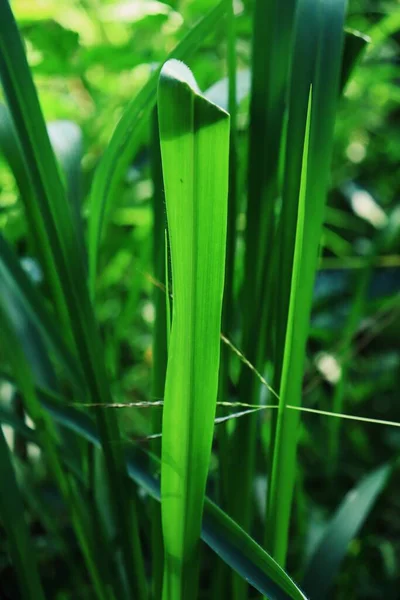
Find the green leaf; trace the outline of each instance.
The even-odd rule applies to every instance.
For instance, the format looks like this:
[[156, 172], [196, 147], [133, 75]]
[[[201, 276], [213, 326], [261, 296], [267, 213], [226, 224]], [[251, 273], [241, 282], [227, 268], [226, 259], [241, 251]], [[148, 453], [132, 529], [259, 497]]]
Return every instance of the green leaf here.
[[[163, 412], [162, 464], [162, 513], [165, 559], [163, 599], [172, 600], [196, 597], [198, 547], [205, 490], [211, 451], [217, 395], [219, 365], [222, 298], [224, 282], [229, 154], [229, 115], [201, 95], [191, 72], [184, 64], [174, 60], [166, 63], [161, 72], [158, 93], [158, 105], [162, 162], [172, 266], [173, 308]], [[214, 157], [210, 161], [210, 148]]]
[[367, 475], [347, 494], [326, 527], [321, 539], [310, 560], [304, 578], [304, 588], [312, 600], [321, 600], [325, 599], [339, 569], [341, 563], [346, 554], [350, 541], [357, 535], [379, 495], [385, 487], [392, 470], [392, 465], [385, 464]]
[[[165, 286], [166, 280], [166, 245], [163, 241], [166, 235], [164, 187], [162, 174], [161, 153], [157, 110], [155, 108], [152, 120], [152, 176], [154, 189], [153, 196], [154, 227], [153, 234], [153, 261], [155, 278]], [[164, 393], [168, 351], [167, 334], [167, 294], [157, 286], [154, 286], [153, 295], [155, 314], [152, 354], [153, 358], [152, 381], [152, 398], [158, 398], [164, 397]], [[154, 598], [161, 598], [162, 592], [164, 548], [162, 535], [161, 512], [159, 504], [154, 502], [152, 508], [152, 578], [153, 582], [152, 589]], [[155, 435], [162, 430], [162, 411], [152, 410], [152, 431]], [[155, 438], [151, 446], [152, 451], [156, 456], [161, 456], [161, 439]]]
[[[118, 185], [130, 162], [134, 157], [141, 139], [141, 134], [155, 105], [157, 85], [160, 72], [158, 68], [141, 91], [131, 102], [126, 109], [113, 134], [95, 174], [91, 192], [90, 212], [88, 225], [89, 229], [89, 283], [91, 295], [94, 295], [99, 246], [106, 217]], [[203, 19], [199, 21], [176, 47], [167, 58], [186, 59], [202, 42], [209, 32], [213, 30], [226, 11], [226, 0], [221, 0]]]

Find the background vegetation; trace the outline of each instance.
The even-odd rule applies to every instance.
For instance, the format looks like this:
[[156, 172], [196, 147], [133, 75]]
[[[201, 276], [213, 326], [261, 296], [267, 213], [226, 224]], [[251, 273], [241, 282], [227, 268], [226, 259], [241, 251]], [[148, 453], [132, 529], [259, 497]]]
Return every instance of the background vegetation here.
[[[170, 273], [178, 270], [179, 255], [166, 256], [164, 187], [169, 220], [173, 209], [166, 183], [181, 175], [180, 153], [168, 157], [163, 146], [164, 182], [159, 147], [182, 99], [159, 91], [160, 134], [156, 109], [158, 69], [171, 53], [188, 64], [206, 98], [230, 112], [230, 158], [224, 306], [221, 327], [206, 321], [191, 346], [196, 360], [179, 372], [185, 352], [170, 362], [169, 398], [186, 397], [173, 392], [186, 378], [197, 403], [192, 416], [183, 424], [184, 404], [169, 405], [168, 452], [179, 451], [183, 434], [199, 440], [206, 427], [212, 432], [213, 397], [206, 416], [201, 388], [190, 383], [198, 377], [219, 378], [217, 418], [210, 461], [200, 557], [188, 560], [188, 546], [197, 544], [196, 514], [201, 515], [203, 498], [195, 451], [188, 459], [183, 488], [198, 490], [179, 509], [162, 507], [172, 533], [188, 522], [176, 572], [173, 564], [174, 591], [164, 590], [164, 600], [200, 598], [296, 598], [397, 599], [400, 582], [400, 508], [398, 459], [400, 447], [400, 363], [399, 56], [400, 7], [398, 1], [349, 1], [345, 19], [347, 31], [342, 56], [343, 2], [282, 2], [183, 0], [173, 2], [96, 0], [15, 0], [11, 2], [60, 172], [56, 166], [5, 0], [0, 1], [0, 72], [4, 91], [0, 106], [0, 418], [5, 436], [0, 436], [0, 598], [65, 599], [161, 598], [164, 556], [159, 494], [162, 419], [169, 325], [178, 285]], [[197, 165], [198, 195], [218, 171], [215, 197], [225, 201], [223, 178], [227, 170], [227, 135], [198, 140], [204, 124], [201, 115], [191, 134], [203, 157]], [[205, 213], [193, 222], [207, 241], [211, 222], [223, 237], [205, 197]], [[198, 282], [213, 268], [202, 262], [192, 283], [199, 307], [206, 293]], [[221, 364], [208, 365], [201, 339], [215, 353], [221, 329]], [[200, 464], [209, 464], [206, 442]], [[265, 408], [250, 413], [252, 404]]]

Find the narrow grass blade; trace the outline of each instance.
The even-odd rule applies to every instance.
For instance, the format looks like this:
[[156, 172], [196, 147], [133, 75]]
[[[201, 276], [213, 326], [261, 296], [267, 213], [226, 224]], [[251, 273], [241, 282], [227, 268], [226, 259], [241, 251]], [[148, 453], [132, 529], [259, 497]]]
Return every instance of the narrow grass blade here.
[[391, 465], [383, 465], [366, 476], [348, 493], [327, 525], [322, 537], [309, 562], [304, 579], [304, 589], [312, 600], [321, 600], [325, 599], [348, 549], [349, 542], [357, 535], [379, 495], [384, 489], [392, 470]]
[[[227, 230], [226, 267], [222, 320], [222, 330], [230, 337], [234, 325], [235, 301], [234, 289], [235, 271], [235, 261], [237, 237], [236, 235], [238, 211], [238, 151], [237, 112], [237, 78], [236, 67], [237, 63], [236, 48], [236, 25], [234, 7], [234, 0], [228, 0], [227, 31], [227, 65], [228, 69], [227, 106], [230, 117], [229, 179]], [[222, 423], [217, 432], [218, 439], [219, 479], [219, 485], [218, 496], [220, 504], [225, 510], [228, 506], [229, 490], [229, 441], [227, 425]], [[221, 352], [218, 397], [219, 401], [224, 401], [228, 398], [229, 382], [230, 350], [221, 340]], [[228, 587], [230, 583], [230, 571], [224, 563], [219, 561], [213, 575], [213, 594], [214, 598], [224, 597], [231, 594]]]
[[[165, 238], [166, 228], [164, 188], [162, 172], [159, 130], [157, 111], [154, 110], [152, 122], [152, 166], [154, 227], [153, 240], [153, 253], [154, 277], [165, 286], [166, 280], [166, 249]], [[164, 394], [167, 360], [167, 309], [165, 292], [155, 285], [153, 298], [155, 309], [155, 318], [153, 334], [153, 343], [152, 356], [153, 360], [152, 381], [152, 398], [163, 398]], [[162, 588], [164, 553], [161, 520], [161, 513], [159, 504], [154, 502], [152, 508], [152, 578], [153, 582], [152, 589], [154, 599], [162, 597]], [[162, 430], [162, 411], [153, 410], [152, 417], [152, 430], [154, 434]], [[152, 452], [157, 456], [161, 456], [161, 440], [154, 439], [151, 446]]]
[[[165, 552], [163, 600], [176, 600], [196, 597], [198, 550], [205, 490], [211, 451], [217, 397], [222, 299], [224, 279], [227, 209], [229, 146], [229, 115], [201, 95], [190, 70], [179, 61], [167, 61], [161, 72], [158, 93], [158, 105], [163, 172], [171, 253], [173, 292], [174, 297], [163, 415], [162, 462], [162, 517]], [[210, 161], [210, 148], [214, 157]]]
[[[272, 600], [306, 600], [306, 597], [285, 571], [236, 523], [231, 519], [209, 499], [205, 498], [203, 523], [201, 537], [224, 561], [259, 592]], [[101, 447], [99, 436], [93, 421], [89, 416], [71, 407], [64, 406], [53, 400], [48, 396], [40, 398], [49, 413], [58, 424], [75, 432], [97, 447]], [[159, 481], [152, 476], [149, 470], [149, 455], [141, 449], [132, 447], [126, 454], [127, 470], [129, 476], [153, 498], [158, 501], [162, 500]], [[41, 445], [37, 437], [37, 432], [30, 430], [28, 439], [34, 440]], [[154, 461], [158, 466], [158, 458], [153, 456]]]
[[[284, 564], [287, 544], [287, 531], [290, 512], [290, 502], [277, 493], [293, 493], [294, 477], [293, 471], [281, 471], [282, 466], [294, 468], [292, 458], [292, 464], [288, 463], [288, 453], [291, 447], [295, 446], [296, 440], [291, 440], [290, 446], [282, 447], [282, 439], [289, 428], [287, 423], [292, 416], [292, 411], [289, 415], [285, 412], [286, 406], [294, 391], [298, 393], [297, 387], [292, 387], [293, 382], [297, 385], [297, 380], [302, 378], [303, 363], [296, 364], [298, 357], [296, 353], [296, 326], [301, 308], [299, 304], [299, 288], [301, 284], [301, 265], [303, 256], [305, 220], [305, 208], [310, 130], [312, 99], [312, 89], [310, 87], [309, 102], [304, 143], [301, 182], [299, 198], [298, 214], [291, 291], [282, 375], [282, 381], [280, 391], [280, 406], [278, 414], [276, 437], [272, 467], [270, 489], [270, 502], [267, 515], [267, 534], [271, 539], [277, 560], [282, 564]], [[280, 513], [280, 507], [287, 505], [283, 518]], [[296, 435], [293, 423], [289, 423], [292, 427], [290, 433]], [[294, 380], [293, 374], [296, 369], [300, 372]], [[275, 524], [274, 519], [281, 517], [279, 524]], [[296, 424], [297, 425], [299, 418], [296, 414]]]
[[[150, 114], [155, 105], [157, 85], [160, 72], [160, 67], [153, 74], [147, 83], [126, 109], [114, 132], [95, 174], [91, 192], [90, 213], [88, 227], [89, 243], [89, 283], [91, 295], [94, 296], [99, 246], [106, 216], [118, 185], [130, 162], [136, 153], [143, 129], [147, 125]], [[176, 47], [167, 58], [186, 59], [200, 45], [209, 32], [213, 30], [226, 11], [226, 0], [221, 0], [203, 19], [199, 21]]]
[[9, 449], [6, 442], [2, 428], [0, 426], [0, 480], [5, 487], [0, 495], [0, 517], [7, 536], [10, 554], [17, 573], [21, 597], [27, 600], [45, 600], [45, 598], [39, 576], [35, 559], [36, 553], [30, 539], [24, 513], [24, 508], [11, 460]]

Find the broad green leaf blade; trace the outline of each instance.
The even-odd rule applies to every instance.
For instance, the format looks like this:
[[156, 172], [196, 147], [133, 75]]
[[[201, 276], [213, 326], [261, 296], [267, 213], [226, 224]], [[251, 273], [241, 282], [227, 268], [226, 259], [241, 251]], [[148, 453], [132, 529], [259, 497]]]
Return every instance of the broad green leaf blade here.
[[27, 525], [25, 521], [24, 508], [11, 460], [9, 449], [6, 442], [2, 428], [0, 426], [0, 480], [2, 484], [2, 491], [0, 495], [0, 518], [7, 535], [9, 550], [13, 564], [16, 569], [21, 596], [25, 600], [45, 600], [35, 560], [36, 553], [30, 539]]
[[[285, 565], [293, 490], [296, 474], [296, 452], [299, 427], [299, 411], [287, 410], [286, 404], [301, 405], [302, 383], [314, 283], [327, 189], [342, 56], [343, 30], [346, 0], [319, 1], [299, 0], [296, 21], [296, 31], [291, 79], [284, 189], [280, 233], [280, 265], [278, 299], [279, 297], [276, 354], [277, 377], [282, 373], [280, 384], [280, 405], [274, 446], [272, 473], [267, 509], [268, 547], [274, 557], [281, 565]], [[307, 123], [309, 123], [309, 134], [307, 164], [303, 164]], [[310, 112], [310, 85], [312, 89], [312, 103]], [[300, 201], [304, 204], [300, 214]]]
[[[210, 500], [206, 497], [204, 507], [204, 513], [201, 537], [224, 561], [259, 592], [271, 600], [307, 600], [305, 596], [294, 582], [287, 574], [240, 526], [231, 519]], [[40, 392], [41, 401], [49, 413], [58, 424], [78, 434], [97, 447], [101, 447], [100, 439], [93, 421], [89, 416], [72, 407], [64, 406], [45, 393]], [[127, 471], [131, 479], [144, 489], [151, 497], [158, 501], [161, 499], [160, 484], [149, 472], [149, 454], [140, 448], [131, 447], [126, 453]], [[31, 430], [27, 432], [25, 427], [20, 433], [27, 434], [28, 439], [33, 440], [40, 445], [36, 431]], [[159, 466], [157, 457], [151, 456], [152, 460]], [[13, 426], [14, 422], [6, 417], [7, 423]], [[3, 421], [3, 415], [0, 411], [0, 421]]]
[[[94, 296], [99, 246], [106, 217], [117, 187], [130, 162], [134, 157], [141, 139], [141, 134], [155, 105], [158, 80], [161, 68], [158, 68], [138, 95], [134, 98], [126, 109], [114, 132], [95, 174], [91, 192], [90, 212], [88, 225], [89, 279], [90, 293]], [[167, 58], [186, 59], [197, 48], [226, 12], [226, 0], [221, 0], [203, 19], [199, 21], [176, 47]]]
[[163, 172], [171, 253], [173, 294], [174, 300], [164, 401], [162, 451], [162, 516], [165, 553], [163, 600], [177, 600], [196, 596], [197, 555], [205, 490], [211, 451], [217, 395], [220, 349], [220, 333], [225, 261], [229, 151], [229, 114], [201, 96], [192, 74], [184, 64], [174, 60], [166, 63], [161, 72], [158, 93], [158, 108]]
[[287, 598], [292, 598], [298, 600], [306, 600], [306, 597], [300, 589], [281, 567], [233, 520], [229, 517], [215, 504], [206, 499], [202, 539], [242, 578], [270, 600], [283, 600]]
[[321, 539], [311, 558], [304, 577], [304, 589], [312, 600], [324, 600], [333, 582], [342, 561], [346, 554], [350, 541], [357, 535], [379, 495], [384, 489], [392, 470], [391, 465], [383, 465], [366, 476], [348, 493], [326, 527]]

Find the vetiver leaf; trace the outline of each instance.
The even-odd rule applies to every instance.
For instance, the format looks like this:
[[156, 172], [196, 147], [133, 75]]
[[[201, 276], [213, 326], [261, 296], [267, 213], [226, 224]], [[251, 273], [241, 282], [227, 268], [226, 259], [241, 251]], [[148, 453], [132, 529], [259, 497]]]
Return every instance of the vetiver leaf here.
[[9, 551], [18, 576], [18, 582], [22, 597], [26, 600], [45, 600], [35, 560], [36, 553], [31, 542], [25, 519], [23, 502], [18, 488], [14, 470], [11, 461], [10, 453], [1, 426], [0, 429], [0, 479], [3, 488], [0, 494], [0, 518], [7, 535], [9, 546]]
[[392, 469], [391, 465], [383, 465], [366, 476], [348, 493], [327, 525], [321, 539], [310, 560], [304, 579], [304, 588], [312, 600], [324, 600], [335, 577], [348, 548], [349, 543], [358, 533], [379, 495], [385, 487]]
[[[155, 108], [152, 120], [152, 176], [154, 188], [153, 195], [154, 228], [153, 237], [153, 253], [154, 277], [165, 286], [166, 280], [166, 245], [164, 241], [166, 232], [164, 187], [162, 172], [160, 140], [157, 110]], [[167, 314], [166, 293], [157, 286], [154, 286], [153, 298], [155, 310], [155, 318], [153, 334], [153, 343], [152, 398], [158, 398], [164, 397], [164, 393], [167, 362]], [[161, 598], [162, 594], [163, 564], [164, 554], [161, 521], [161, 511], [158, 503], [154, 502], [152, 508], [152, 564], [153, 594], [154, 598]], [[159, 433], [162, 429], [162, 411], [155, 409], [152, 415], [152, 433]], [[152, 441], [152, 452], [157, 456], [161, 456], [161, 440], [157, 438]]]
[[195, 599], [197, 593], [197, 555], [206, 482], [212, 443], [217, 395], [220, 347], [220, 335], [226, 237], [229, 148], [229, 115], [201, 95], [191, 72], [184, 64], [174, 60], [166, 63], [161, 72], [158, 93], [158, 105], [163, 172], [171, 253], [173, 292], [174, 301], [164, 402], [162, 450], [162, 519], [165, 553], [163, 600]]
[[[296, 471], [295, 466], [299, 418], [299, 412], [286, 409], [286, 404], [297, 405], [301, 403], [302, 382], [306, 344], [308, 335], [313, 289], [324, 210], [332, 146], [332, 141], [342, 56], [343, 28], [346, 0], [329, 1], [299, 0], [296, 21], [296, 33], [292, 66], [284, 188], [280, 234], [280, 270], [278, 296], [278, 324], [275, 365], [280, 386], [280, 405], [274, 447], [273, 462], [267, 512], [267, 541], [272, 554], [281, 565], [285, 563], [291, 505]], [[312, 86], [312, 98], [307, 166], [304, 162], [304, 144], [309, 103], [310, 86]], [[300, 201], [304, 202], [303, 227], [299, 219]]]
[[[98, 251], [105, 218], [117, 186], [137, 150], [141, 134], [155, 105], [157, 85], [160, 69], [157, 69], [142, 90], [132, 101], [125, 111], [114, 132], [95, 174], [91, 192], [91, 207], [89, 219], [89, 284], [92, 297], [94, 294], [95, 280], [97, 268]], [[226, 0], [221, 0], [184, 38], [170, 54], [167, 58], [186, 59], [200, 44], [207, 35], [211, 31], [226, 12]]]

